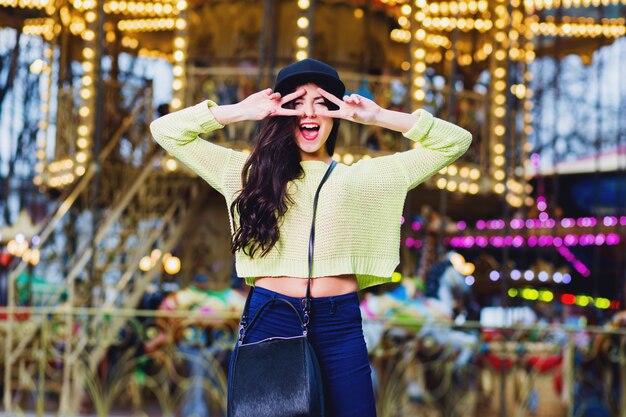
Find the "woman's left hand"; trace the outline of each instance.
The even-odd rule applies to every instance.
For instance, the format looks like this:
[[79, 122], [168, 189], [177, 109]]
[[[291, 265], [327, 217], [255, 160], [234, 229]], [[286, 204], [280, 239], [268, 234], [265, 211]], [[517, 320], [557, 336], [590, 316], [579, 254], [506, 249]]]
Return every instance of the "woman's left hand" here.
[[339, 107], [339, 110], [317, 110], [316, 114], [320, 116], [324, 116], [344, 119], [368, 125], [371, 124], [376, 124], [378, 115], [381, 111], [381, 107], [373, 101], [357, 94], [346, 95], [342, 100], [321, 88], [318, 88], [319, 93], [324, 97]]

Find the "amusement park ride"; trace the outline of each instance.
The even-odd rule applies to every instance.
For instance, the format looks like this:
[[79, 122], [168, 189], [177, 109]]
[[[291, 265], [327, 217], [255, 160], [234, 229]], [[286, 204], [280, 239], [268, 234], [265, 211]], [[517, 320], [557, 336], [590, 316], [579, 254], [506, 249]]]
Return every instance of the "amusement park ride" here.
[[[18, 279], [27, 269], [60, 276], [46, 303], [89, 308], [90, 326], [116, 335], [125, 319], [108, 320], [107, 311], [135, 308], [151, 282], [160, 276], [162, 262], [169, 276], [182, 273], [187, 281], [196, 269], [206, 270], [229, 258], [227, 217], [216, 194], [154, 145], [147, 127], [158, 112], [174, 111], [209, 97], [226, 104], [271, 84], [276, 70], [286, 63], [312, 56], [336, 66], [350, 91], [374, 97], [382, 105], [410, 110], [422, 107], [471, 131], [475, 139], [468, 153], [409, 195], [409, 208], [433, 199], [441, 214], [477, 224], [474, 228], [440, 226], [439, 246], [463, 248], [479, 245], [515, 248], [545, 241], [560, 226], [560, 252], [580, 275], [586, 274], [566, 253], [568, 247], [582, 244], [585, 224], [573, 224], [579, 234], [568, 232], [567, 220], [545, 207], [546, 198], [533, 188], [536, 171], [531, 155], [555, 145], [573, 132], [556, 131], [547, 140], [536, 132], [544, 129], [545, 97], [559, 93], [559, 70], [549, 80], [541, 73], [547, 60], [558, 68], [562, 60], [575, 55], [588, 67], [599, 49], [626, 35], [626, 0], [471, 0], [449, 1], [405, 0], [104, 0], [0, 0], [0, 27], [14, 32], [12, 49], [2, 57], [8, 80], [0, 87], [1, 107], [26, 55], [32, 87], [21, 108], [33, 109], [24, 120], [24, 131], [30, 128], [32, 151], [10, 156], [34, 167], [30, 184], [19, 187], [45, 196], [44, 214], [22, 230], [2, 228], [3, 272], [7, 272], [7, 307], [19, 305]], [[81, 391], [76, 363], [94, 370], [106, 353], [107, 343], [96, 344], [88, 337], [74, 341], [72, 331], [65, 331], [59, 410], [76, 409], [76, 392]], [[334, 159], [346, 164], [405, 149], [408, 143], [383, 131], [343, 123]], [[226, 128], [207, 139], [242, 150], [250, 149], [253, 124]], [[593, 245], [623, 245], [626, 240], [624, 213], [593, 233]], [[8, 315], [3, 349], [18, 358], [38, 331], [28, 328], [16, 339], [14, 315]], [[11, 409], [12, 366], [4, 366], [4, 408]], [[600, 139], [576, 134], [577, 144], [559, 154], [595, 147]], [[214, 269], [215, 288], [226, 285], [230, 269]], [[492, 230], [479, 216], [502, 217], [507, 226]], [[168, 62], [169, 74], [159, 74], [145, 70], [157, 60]], [[622, 146], [623, 132], [601, 140], [604, 148]], [[169, 103], [154, 103], [157, 89], [172, 91]], [[3, 200], [15, 185], [3, 177]], [[203, 225], [189, 234], [190, 218]], [[64, 329], [79, 326], [69, 314]], [[519, 229], [511, 218], [513, 212], [522, 224]], [[521, 229], [532, 233], [515, 240]], [[469, 204], [476, 207], [474, 215], [466, 212]], [[563, 106], [576, 107], [576, 97]]]

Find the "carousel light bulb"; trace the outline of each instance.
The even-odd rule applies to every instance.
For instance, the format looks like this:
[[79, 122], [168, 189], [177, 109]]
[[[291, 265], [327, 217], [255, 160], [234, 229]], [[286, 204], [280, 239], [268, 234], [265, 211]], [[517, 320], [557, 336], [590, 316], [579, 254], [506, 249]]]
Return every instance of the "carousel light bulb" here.
[[180, 30], [184, 30], [187, 26], [187, 24], [186, 20], [182, 18], [177, 18], [175, 24], [176, 29]]
[[31, 73], [36, 75], [41, 74], [46, 65], [44, 61], [40, 59], [35, 59], [32, 63], [29, 68], [29, 69]]
[[180, 271], [181, 267], [181, 262], [179, 258], [175, 256], [169, 256], [166, 261], [164, 258], [164, 268], [167, 273], [171, 275], [177, 274]]
[[182, 106], [182, 102], [180, 98], [176, 97], [171, 100], [170, 105], [173, 109], [177, 109], [181, 107]]
[[299, 61], [303, 60], [309, 57], [307, 51], [304, 50], [300, 50], [296, 52], [296, 59]]
[[308, 28], [309, 24], [309, 19], [305, 17], [301, 17], [297, 19], [297, 25], [300, 29], [304, 29]]
[[153, 267], [153, 263], [152, 259], [148, 256], [143, 256], [145, 257], [142, 257], [139, 263], [139, 267], [141, 271], [146, 272], [147, 272]]
[[87, 59], [92, 59], [95, 55], [95, 53], [93, 49], [88, 47], [83, 49], [83, 56]]
[[303, 49], [307, 48], [309, 44], [309, 41], [307, 37], [305, 36], [299, 36], [296, 40], [296, 44], [298, 48]]
[[81, 151], [76, 154], [76, 161], [81, 164], [85, 162], [87, 158], [87, 154], [83, 151]]
[[90, 41], [94, 39], [95, 37], [95, 33], [91, 30], [86, 30], [81, 34], [82, 38], [86, 41]]
[[416, 90], [414, 94], [414, 97], [416, 101], [422, 101], [425, 99], [425, 95], [424, 91], [420, 89], [421, 90]]
[[151, 251], [150, 258], [153, 262], [155, 262], [161, 257], [162, 253], [162, 252], [160, 249], [156, 248]]
[[81, 137], [77, 140], [77, 144], [78, 148], [82, 149], [86, 149], [88, 146], [88, 141], [85, 137]]
[[174, 46], [179, 49], [184, 47], [185, 45], [185, 39], [182, 37], [176, 37], [174, 40]]
[[421, 48], [417, 48], [414, 53], [415, 58], [419, 60], [424, 59], [426, 53], [425, 49]]
[[166, 162], [166, 168], [170, 171], [175, 171], [177, 168], [177, 164], [176, 160], [172, 159], [173, 158], [168, 158]]

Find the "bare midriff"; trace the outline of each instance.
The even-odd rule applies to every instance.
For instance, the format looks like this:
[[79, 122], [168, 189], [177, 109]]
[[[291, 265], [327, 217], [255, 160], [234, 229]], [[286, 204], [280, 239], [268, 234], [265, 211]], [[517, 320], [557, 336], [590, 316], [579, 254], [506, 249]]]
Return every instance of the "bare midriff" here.
[[[341, 295], [357, 291], [357, 282], [355, 274], [348, 274], [344, 275], [319, 277], [311, 278], [311, 297], [325, 297]], [[308, 279], [283, 276], [273, 277], [258, 277], [255, 281], [254, 285], [260, 287], [282, 294], [293, 297], [305, 297]]]

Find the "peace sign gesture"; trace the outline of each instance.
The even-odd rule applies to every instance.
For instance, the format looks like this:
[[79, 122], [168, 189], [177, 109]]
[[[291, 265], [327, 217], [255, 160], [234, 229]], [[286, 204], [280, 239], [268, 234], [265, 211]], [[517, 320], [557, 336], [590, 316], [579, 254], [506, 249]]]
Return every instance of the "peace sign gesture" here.
[[378, 116], [382, 108], [373, 101], [357, 94], [345, 95], [343, 101], [319, 87], [318, 92], [324, 97], [339, 107], [339, 110], [318, 110], [317, 113], [320, 116], [325, 116], [344, 119], [364, 124], [375, 124]]
[[279, 92], [274, 92], [269, 88], [253, 94], [240, 102], [239, 104], [242, 110], [246, 115], [246, 120], [261, 120], [271, 116], [302, 116], [303, 112], [298, 110], [283, 108], [282, 105], [295, 99], [303, 95], [305, 91], [299, 91], [283, 96]]

